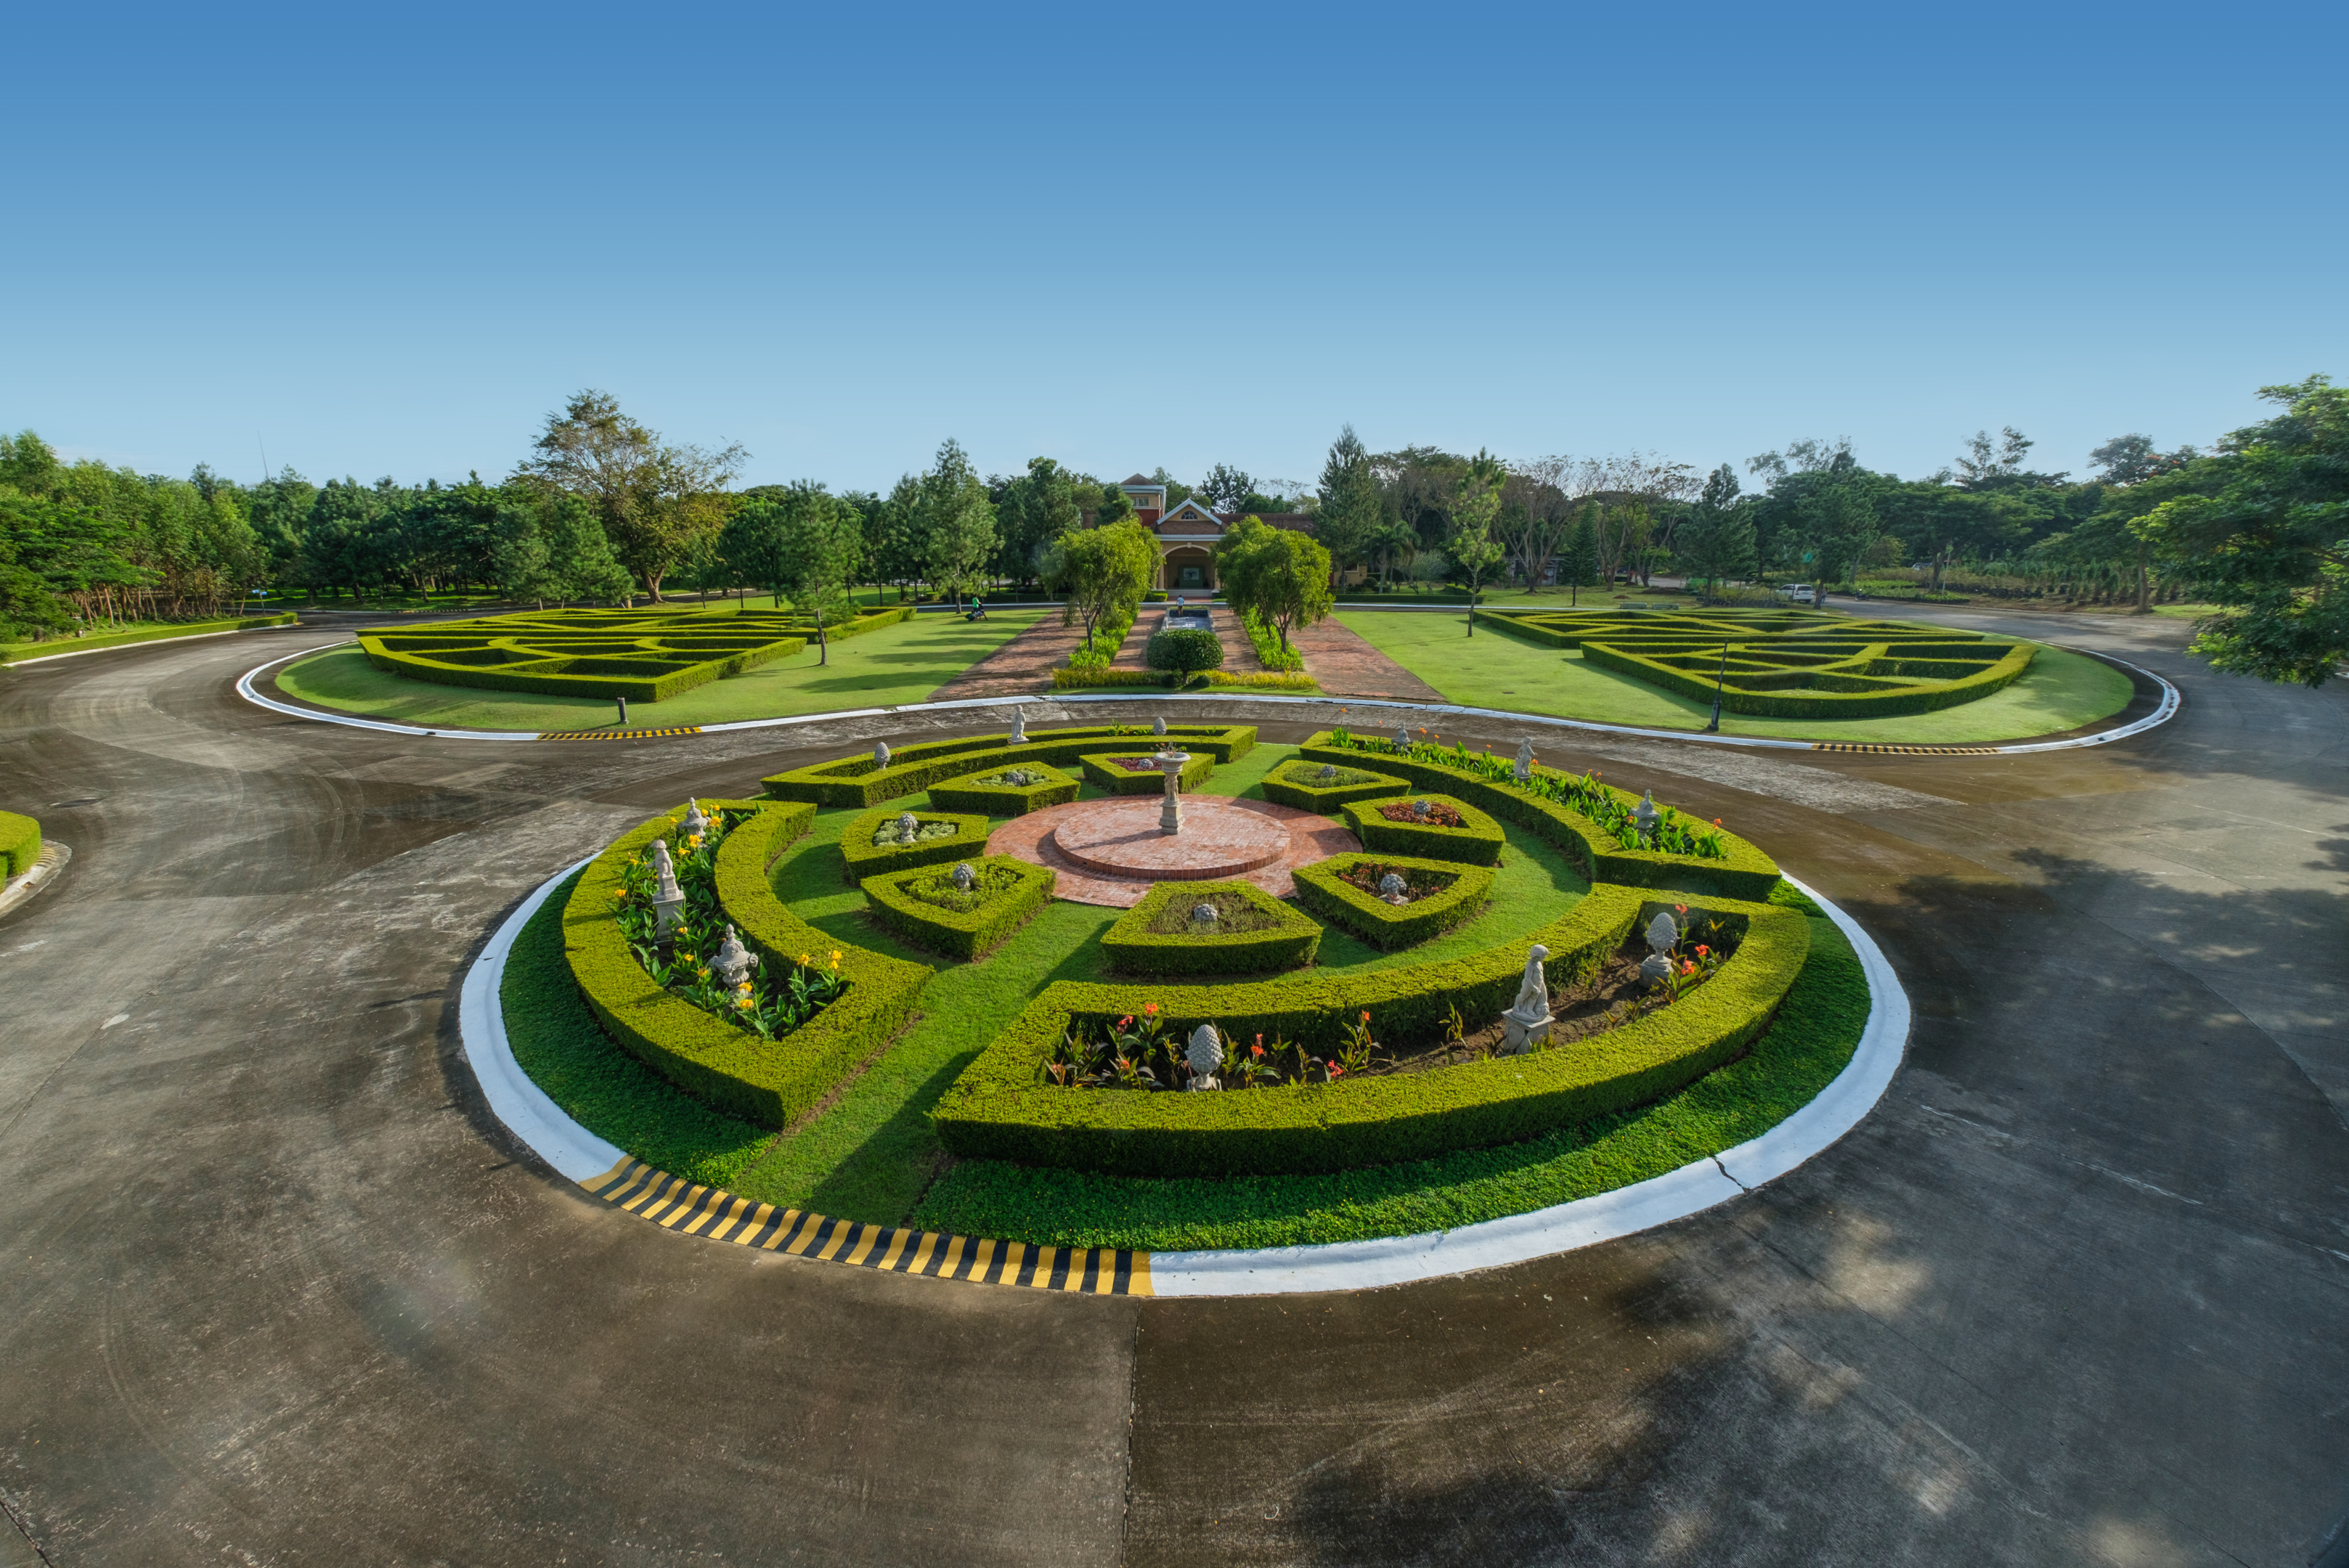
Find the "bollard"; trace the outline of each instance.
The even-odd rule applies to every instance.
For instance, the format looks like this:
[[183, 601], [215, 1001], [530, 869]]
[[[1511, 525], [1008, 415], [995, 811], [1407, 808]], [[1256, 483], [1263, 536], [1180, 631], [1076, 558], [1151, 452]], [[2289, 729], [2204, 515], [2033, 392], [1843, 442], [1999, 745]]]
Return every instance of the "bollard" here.
[[617, 727], [624, 728], [628, 725], [626, 699], [623, 696], [617, 698]]

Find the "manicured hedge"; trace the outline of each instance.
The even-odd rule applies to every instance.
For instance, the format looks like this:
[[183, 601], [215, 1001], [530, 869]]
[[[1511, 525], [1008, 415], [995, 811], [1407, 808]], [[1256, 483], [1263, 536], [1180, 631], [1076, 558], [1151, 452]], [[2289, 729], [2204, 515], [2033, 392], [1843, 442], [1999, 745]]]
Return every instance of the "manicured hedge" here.
[[[1148, 754], [1148, 746], [1127, 751], [1115, 751], [1081, 757], [1079, 760], [1087, 780], [1100, 788], [1118, 795], [1164, 795], [1164, 772], [1156, 770], [1147, 773], [1130, 771], [1115, 764], [1118, 758]], [[1217, 761], [1211, 753], [1193, 752], [1178, 772], [1177, 792], [1192, 792], [1210, 776]]]
[[[895, 751], [886, 769], [878, 768], [869, 753], [790, 770], [761, 780], [769, 797], [802, 801], [826, 807], [868, 807], [928, 789], [936, 783], [1016, 764], [1040, 762], [1064, 768], [1077, 764], [1083, 754], [1129, 743], [1140, 750], [1154, 749], [1159, 741], [1141, 727], [1103, 726], [1030, 731], [1027, 745], [1010, 746], [1007, 733], [921, 743]], [[1254, 747], [1257, 732], [1254, 726], [1171, 726], [1165, 738], [1195, 754], [1205, 753], [1221, 764], [1237, 760]]]
[[[934, 1116], [943, 1142], [957, 1155], [1159, 1178], [1332, 1171], [1523, 1139], [1667, 1095], [1735, 1057], [1765, 1028], [1808, 954], [1809, 925], [1799, 913], [1762, 903], [1736, 908], [1750, 923], [1740, 950], [1707, 984], [1632, 1024], [1562, 1047], [1410, 1074], [1350, 1078], [1298, 1088], [1200, 1093], [1076, 1090], [1040, 1085], [1039, 1065], [1071, 1022], [1119, 1018], [1146, 996], [1134, 987], [1064, 983], [1048, 987], [948, 1089]], [[1373, 1032], [1411, 1037], [1438, 1028], [1447, 1005], [1476, 1021], [1494, 1017], [1514, 999], [1524, 960], [1516, 945], [1472, 958], [1334, 980], [1319, 977], [1149, 992], [1184, 1035], [1201, 1022], [1326, 1047], [1359, 1009], [1370, 1010]], [[1599, 887], [1573, 910], [1530, 938], [1549, 947], [1554, 985], [1619, 945], [1645, 901], [1637, 889]]]
[[1005, 890], [974, 911], [958, 913], [923, 901], [907, 891], [907, 883], [939, 874], [939, 866], [894, 872], [864, 879], [860, 885], [869, 902], [872, 914], [880, 924], [915, 944], [956, 959], [971, 960], [996, 945], [1050, 899], [1057, 880], [1055, 872], [1006, 855], [971, 859], [974, 871], [1011, 871], [1020, 877], [1019, 885]]
[[1148, 686], [1163, 689], [1243, 689], [1300, 692], [1319, 691], [1319, 682], [1303, 673], [1268, 671], [1246, 672], [1210, 671], [1189, 674], [1089, 666], [1081, 669], [1061, 667], [1052, 671], [1055, 689], [1077, 689]]
[[[1787, 676], [1826, 687], [1849, 680], [1861, 689], [1782, 691], [1723, 688], [1723, 709], [1750, 716], [1793, 719], [1844, 719], [1915, 715], [1962, 705], [2000, 691], [2027, 672], [2036, 651], [2032, 645], [2018, 642], [1987, 669], [1973, 665], [1955, 678], [1940, 678], [1930, 662], [1899, 658], [1895, 645], [1869, 645], [1857, 657], [1865, 661], [1863, 676], [1840, 676], [1832, 673], [1789, 672]], [[1584, 663], [1626, 674], [1665, 690], [1700, 700], [1712, 698], [1714, 683], [1649, 658], [1594, 641], [1583, 644]], [[1931, 683], [1890, 690], [1868, 689], [1869, 677], [1907, 677]]]
[[[1320, 925], [1249, 882], [1176, 881], [1158, 883], [1099, 939], [1112, 968], [1142, 975], [1246, 975], [1310, 964], [1323, 936]], [[1189, 907], [1216, 892], [1236, 892], [1280, 923], [1255, 932], [1221, 931], [1204, 934], [1152, 933], [1147, 927], [1170, 904]]]
[[976, 781], [987, 774], [972, 774], [952, 782], [933, 785], [928, 792], [933, 804], [941, 810], [995, 817], [1019, 816], [1047, 807], [1072, 801], [1080, 791], [1079, 780], [1057, 769], [1033, 762], [1015, 765], [1043, 775], [1042, 780], [1031, 786], [983, 785]]
[[[1402, 776], [1423, 789], [1440, 790], [1472, 802], [1493, 816], [1528, 829], [1564, 851], [1593, 882], [1674, 890], [1709, 897], [1755, 900], [1766, 898], [1780, 875], [1774, 861], [1750, 842], [1724, 830], [1720, 833], [1728, 858], [1716, 861], [1652, 851], [1624, 851], [1580, 812], [1453, 767], [1386, 753], [1370, 754], [1329, 746], [1325, 730], [1310, 737], [1299, 750], [1307, 759], [1349, 765], [1351, 758], [1373, 759], [1379, 770]], [[1615, 790], [1625, 802], [1636, 802], [1638, 796]]]
[[35, 818], [0, 810], [0, 875], [13, 877], [27, 873], [38, 861], [42, 842], [40, 825]]
[[1354, 771], [1370, 775], [1361, 782], [1320, 788], [1308, 781], [1318, 764], [1309, 765], [1300, 761], [1283, 765], [1264, 779], [1260, 785], [1265, 799], [1321, 815], [1331, 815], [1350, 802], [1393, 794], [1408, 787], [1409, 780], [1364, 768], [1348, 766]]
[[768, 882], [768, 867], [813, 819], [812, 807], [756, 801], [704, 801], [705, 809], [740, 808], [758, 813], [729, 833], [719, 851], [715, 874], [719, 900], [741, 939], [770, 965], [789, 965], [805, 955], [821, 965], [837, 949], [847, 987], [836, 1001], [802, 1027], [772, 1042], [664, 991], [636, 960], [614, 913], [614, 892], [622, 885], [621, 868], [654, 839], [675, 831], [675, 817], [658, 816], [619, 838], [584, 870], [563, 912], [565, 956], [585, 999], [612, 1039], [685, 1091], [730, 1115], [779, 1129], [827, 1095], [840, 1079], [897, 1032], [931, 970], [840, 943], [785, 911]]
[[956, 834], [907, 846], [873, 844], [873, 835], [885, 824], [905, 813], [885, 810], [865, 813], [853, 820], [843, 831], [840, 844], [845, 881], [857, 884], [870, 877], [926, 865], [983, 858], [989, 830], [986, 817], [975, 814], [936, 811], [912, 812], [919, 822], [947, 821], [957, 826]]
[[[1350, 852], [1294, 870], [1292, 876], [1298, 905], [1325, 921], [1343, 926], [1380, 950], [1393, 951], [1425, 942], [1474, 918], [1488, 903], [1495, 874], [1488, 868], [1448, 861]], [[1441, 892], [1401, 906], [1392, 905], [1340, 879], [1339, 873], [1362, 863], [1440, 873], [1455, 879]]]
[[[1443, 794], [1397, 796], [1350, 803], [1342, 810], [1347, 824], [1367, 849], [1381, 852], [1483, 865], [1496, 864], [1506, 839], [1495, 819], [1463, 800]], [[1380, 813], [1382, 807], [1405, 804], [1421, 798], [1452, 807], [1463, 817], [1464, 826], [1454, 828], [1431, 821], [1425, 824], [1392, 821]]]

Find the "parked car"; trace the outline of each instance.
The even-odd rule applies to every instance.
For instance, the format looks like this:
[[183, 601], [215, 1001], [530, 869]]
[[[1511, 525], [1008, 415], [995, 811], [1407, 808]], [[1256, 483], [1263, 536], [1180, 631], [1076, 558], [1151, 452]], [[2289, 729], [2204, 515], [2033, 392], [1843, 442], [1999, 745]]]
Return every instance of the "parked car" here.
[[1780, 597], [1794, 600], [1800, 600], [1811, 598], [1815, 593], [1813, 585], [1803, 583], [1781, 584], [1776, 591]]

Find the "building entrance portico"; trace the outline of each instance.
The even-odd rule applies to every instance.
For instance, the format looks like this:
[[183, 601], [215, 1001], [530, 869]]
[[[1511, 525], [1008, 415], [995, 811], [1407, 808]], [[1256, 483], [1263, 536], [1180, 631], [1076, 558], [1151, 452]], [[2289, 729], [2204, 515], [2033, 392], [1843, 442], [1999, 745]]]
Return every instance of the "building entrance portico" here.
[[1201, 547], [1185, 545], [1167, 551], [1163, 560], [1162, 586], [1171, 593], [1212, 593], [1216, 587], [1214, 559], [1210, 551]]

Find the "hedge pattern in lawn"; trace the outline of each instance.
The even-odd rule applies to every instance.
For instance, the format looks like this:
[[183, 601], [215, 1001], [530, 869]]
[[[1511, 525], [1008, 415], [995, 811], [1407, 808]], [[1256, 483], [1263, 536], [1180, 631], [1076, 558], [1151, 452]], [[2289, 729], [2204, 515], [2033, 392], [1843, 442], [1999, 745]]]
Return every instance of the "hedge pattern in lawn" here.
[[[1482, 865], [1496, 864], [1506, 841], [1502, 828], [1493, 818], [1466, 802], [1444, 794], [1402, 795], [1350, 803], [1342, 810], [1347, 824], [1368, 851]], [[1463, 824], [1455, 828], [1432, 820], [1425, 822], [1397, 820], [1386, 814], [1389, 808], [1407, 807], [1422, 799], [1459, 814]]]
[[840, 943], [784, 910], [768, 881], [768, 867], [813, 820], [809, 806], [762, 801], [704, 801], [705, 810], [740, 808], [756, 813], [728, 833], [718, 856], [716, 877], [719, 903], [744, 944], [777, 968], [840, 953], [846, 993], [800, 1029], [771, 1042], [664, 991], [632, 954], [614, 911], [625, 867], [653, 841], [677, 831], [677, 817], [658, 816], [619, 838], [585, 869], [564, 908], [564, 949], [573, 976], [604, 1029], [618, 1045], [697, 1099], [758, 1125], [779, 1129], [822, 1099], [849, 1072], [897, 1032], [932, 969]]
[[857, 817], [843, 830], [840, 843], [845, 882], [860, 883], [869, 877], [937, 863], [976, 860], [985, 855], [989, 829], [986, 817], [975, 814], [925, 810], [911, 813], [918, 824], [949, 823], [957, 830], [951, 834], [918, 840], [912, 844], [874, 843], [874, 836], [905, 813], [882, 809]]
[[[388, 673], [444, 684], [543, 695], [611, 697], [654, 703], [710, 681], [802, 651], [816, 635], [812, 620], [787, 612], [704, 612], [611, 609], [533, 612], [361, 634], [357, 640], [371, 665]], [[827, 638], [843, 639], [903, 622], [915, 612], [906, 606], [877, 611], [824, 628]]]
[[[990, 817], [1012, 817], [1074, 800], [1080, 789], [1080, 780], [1062, 771], [1040, 763], [1031, 762], [1009, 769], [975, 774], [933, 786], [928, 792], [933, 805], [942, 810], [974, 813]], [[1038, 779], [1036, 782], [1025, 785], [988, 782], [1003, 772], [1023, 770]]]
[[1792, 610], [1753, 613], [1667, 614], [1603, 611], [1515, 615], [1482, 614], [1486, 623], [1547, 646], [1580, 648], [1585, 664], [1623, 674], [1698, 702], [1711, 700], [1718, 680], [1725, 712], [1789, 719], [1860, 718], [1920, 714], [1961, 705], [1999, 691], [2028, 671], [2035, 651], [2033, 645], [1925, 624], [1847, 618]]
[[[1113, 968], [1140, 975], [1242, 975], [1262, 973], [1311, 963], [1324, 933], [1319, 923], [1248, 882], [1176, 881], [1158, 883], [1100, 937], [1101, 945]], [[1237, 896], [1273, 923], [1254, 931], [1205, 929], [1160, 934], [1150, 928], [1170, 906], [1186, 911], [1217, 895]]]
[[[1025, 745], [1011, 746], [1007, 733], [921, 743], [895, 751], [885, 768], [870, 754], [820, 763], [766, 778], [761, 783], [769, 797], [829, 807], [869, 807], [928, 789], [936, 783], [1024, 763], [1040, 762], [1064, 768], [1077, 766], [1084, 755], [1130, 745], [1134, 754], [1154, 750], [1161, 743], [1146, 726], [1106, 726], [1030, 731]], [[1257, 732], [1253, 726], [1171, 726], [1164, 740], [1195, 755], [1206, 754], [1219, 764], [1235, 761], [1253, 748]]]
[[[1407, 789], [1410, 780], [1362, 768], [1299, 761], [1282, 765], [1263, 779], [1260, 786], [1265, 799], [1320, 815], [1332, 815], [1348, 803], [1391, 795]], [[1355, 779], [1355, 782], [1319, 783], [1319, 776], [1324, 768], [1331, 768], [1337, 779]]]
[[[1117, 795], [1164, 795], [1164, 771], [1154, 767], [1148, 772], [1123, 768], [1120, 762], [1152, 754], [1148, 746], [1133, 749], [1082, 756], [1078, 759], [1087, 781]], [[1178, 773], [1177, 787], [1179, 792], [1191, 792], [1208, 779], [1217, 762], [1212, 753], [1191, 752]]]
[[32, 817], [0, 810], [0, 875], [10, 877], [22, 875], [32, 870], [39, 857], [42, 841], [39, 822]]
[[[1394, 951], [1422, 944], [1474, 918], [1489, 903], [1495, 872], [1485, 867], [1446, 861], [1365, 853], [1348, 853], [1297, 869], [1291, 873], [1298, 905], [1327, 923], [1338, 924], [1381, 951]], [[1344, 880], [1343, 873], [1363, 866], [1450, 879], [1444, 889], [1395, 906]]]
[[921, 896], [925, 892], [944, 892], [952, 888], [952, 868], [942, 865], [866, 877], [860, 884], [876, 922], [915, 944], [956, 959], [972, 960], [997, 945], [1052, 896], [1057, 872], [1007, 855], [970, 859], [975, 875], [976, 906], [966, 911], [949, 908]]
[[[1049, 986], [952, 1086], [934, 1114], [942, 1140], [957, 1155], [1141, 1176], [1206, 1176], [1334, 1171], [1519, 1140], [1668, 1094], [1734, 1057], [1766, 1027], [1808, 954], [1809, 925], [1797, 913], [1764, 903], [1707, 903], [1707, 911], [1747, 923], [1738, 952], [1702, 986], [1626, 1026], [1563, 1047], [1406, 1074], [1358, 1078], [1272, 1092], [1189, 1093], [1063, 1088], [1046, 1081], [1040, 1066], [1072, 1025], [1094, 1029], [1133, 1011], [1133, 987], [1063, 983]], [[1164, 987], [1152, 995], [1179, 1035], [1202, 1023], [1329, 1050], [1362, 1010], [1379, 1035], [1421, 1038], [1438, 1031], [1450, 1006], [1470, 1018], [1494, 1017], [1512, 1001], [1522, 973], [1522, 950], [1514, 945], [1474, 957], [1340, 978], [1317, 976], [1219, 986]], [[1569, 985], [1622, 944], [1647, 901], [1640, 890], [1604, 885], [1531, 939], [1548, 947], [1551, 985]]]
[[[1380, 770], [1402, 776], [1420, 787], [1469, 801], [1493, 816], [1529, 830], [1561, 849], [1589, 881], [1680, 891], [1704, 896], [1752, 900], [1766, 899], [1780, 874], [1771, 857], [1733, 833], [1713, 828], [1721, 853], [1713, 859], [1646, 850], [1627, 850], [1589, 818], [1568, 804], [1530, 794], [1512, 781], [1508, 762], [1421, 746], [1409, 754], [1365, 750], [1330, 744], [1331, 731], [1310, 736], [1299, 751], [1308, 760], [1348, 766], [1372, 760]], [[1628, 809], [1640, 798], [1599, 785]], [[1536, 771], [1566, 779], [1579, 777], [1537, 767]]]

